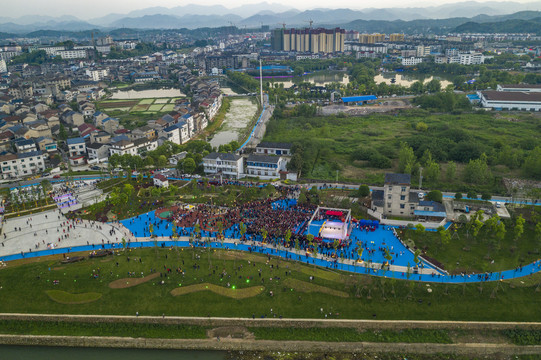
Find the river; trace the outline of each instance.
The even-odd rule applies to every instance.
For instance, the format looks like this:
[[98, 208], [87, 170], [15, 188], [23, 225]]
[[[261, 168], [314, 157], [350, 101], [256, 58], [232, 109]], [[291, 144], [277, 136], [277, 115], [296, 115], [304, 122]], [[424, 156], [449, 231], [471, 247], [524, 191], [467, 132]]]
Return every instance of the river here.
[[158, 98], [167, 98], [182, 97], [186, 94], [181, 93], [179, 89], [169, 88], [167, 89], [153, 89], [137, 91], [138, 90], [126, 90], [120, 91], [113, 93], [111, 99], [125, 100], [130, 99]]
[[214, 147], [227, 144], [233, 141], [239, 141], [239, 135], [249, 124], [251, 120], [257, 111], [258, 107], [249, 98], [232, 98], [230, 108], [220, 129], [213, 137], [210, 141], [210, 144]]
[[10, 346], [0, 345], [0, 350], [1, 358], [8, 360], [28, 359], [51, 360], [92, 360], [96, 359], [105, 360], [149, 360], [153, 359], [168, 360], [225, 360], [227, 353], [218, 351], [200, 351], [178, 350], [164, 350], [130, 349], [98, 348], [47, 347], [39, 346]]

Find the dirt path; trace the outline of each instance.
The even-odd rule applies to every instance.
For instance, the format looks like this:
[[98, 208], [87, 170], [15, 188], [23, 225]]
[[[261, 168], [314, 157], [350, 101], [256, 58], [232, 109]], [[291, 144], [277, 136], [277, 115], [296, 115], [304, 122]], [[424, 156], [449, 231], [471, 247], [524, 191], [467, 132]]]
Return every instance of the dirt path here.
[[116, 280], [110, 283], [109, 282], [109, 287], [113, 289], [120, 289], [132, 287], [149, 281], [158, 277], [159, 277], [160, 273], [153, 273], [153, 274], [146, 276], [142, 278], [125, 278]]

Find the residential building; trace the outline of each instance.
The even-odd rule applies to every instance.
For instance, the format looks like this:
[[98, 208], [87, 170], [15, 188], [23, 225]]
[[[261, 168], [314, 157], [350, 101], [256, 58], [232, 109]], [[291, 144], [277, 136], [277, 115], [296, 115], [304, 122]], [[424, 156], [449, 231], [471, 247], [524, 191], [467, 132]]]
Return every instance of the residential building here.
[[0, 59], [0, 73], [5, 73], [7, 72], [7, 68], [6, 61], [2, 59]]
[[77, 50], [73, 49], [75, 50], [63, 50], [57, 51], [57, 55], [58, 55], [63, 59], [79, 59], [86, 58], [87, 56], [87, 51], [83, 49]]
[[17, 154], [11, 154], [0, 156], [0, 161], [2, 173], [2, 177], [5, 179], [22, 177], [43, 172], [45, 169], [45, 165], [43, 155], [41, 151], [34, 151], [30, 152]]
[[209, 154], [203, 158], [203, 165], [205, 174], [210, 175], [222, 175], [227, 178], [238, 179], [243, 177], [244, 167], [244, 158], [238, 155], [229, 153], [216, 153], [214, 152]]
[[143, 154], [149, 151], [155, 150], [158, 146], [157, 140], [151, 140], [144, 138], [140, 138], [133, 141], [126, 139], [115, 142], [111, 144], [110, 150], [110, 155], [117, 154], [122, 155], [126, 154], [133, 155], [138, 155]]
[[19, 138], [15, 140], [14, 139], [13, 143], [18, 154], [24, 153], [33, 152], [38, 150], [35, 143], [32, 139]]
[[344, 51], [344, 42], [346, 35], [345, 30], [340, 28], [330, 29], [319, 28], [317, 29], [305, 28], [307, 29], [277, 29], [273, 31], [273, 38], [271, 42], [274, 50], [287, 52], [292, 51], [304, 53], [332, 53]]
[[275, 155], [282, 156], [280, 155], [290, 156], [292, 155], [291, 151], [292, 145], [291, 143], [267, 142], [260, 142], [256, 147], [256, 154], [271, 155]]
[[380, 213], [384, 216], [392, 216], [413, 217], [418, 203], [419, 203], [419, 192], [410, 191], [411, 183], [411, 175], [405, 174], [388, 173], [385, 175], [384, 186], [384, 190], [374, 190], [372, 193], [372, 210]]
[[92, 143], [87, 146], [87, 150], [89, 162], [103, 162], [108, 160], [109, 154], [110, 145], [106, 144], [96, 143]]
[[91, 78], [94, 81], [100, 81], [105, 79], [108, 75], [109, 74], [108, 69], [87, 69], [85, 72], [87, 76]]
[[186, 142], [190, 139], [189, 132], [187, 124], [183, 121], [178, 123], [167, 127], [163, 129], [164, 137], [166, 137], [168, 141], [170, 141], [176, 144], [182, 144]]
[[401, 62], [402, 65], [407, 66], [413, 66], [422, 63], [424, 60], [424, 58], [418, 57], [412, 57], [408, 58], [403, 58]]
[[168, 187], [169, 185], [167, 177], [166, 177], [162, 174], [156, 174], [155, 176], [154, 174], [153, 180], [154, 186], [161, 187]]
[[68, 150], [70, 158], [71, 157], [85, 155], [86, 155], [87, 151], [86, 150], [86, 146], [84, 138], [80, 137], [76, 137], [78, 138], [73, 138], [67, 139]]
[[258, 155], [252, 154], [247, 157], [246, 163], [246, 176], [258, 177], [261, 179], [274, 179], [280, 177], [280, 171], [286, 171], [287, 160], [280, 156]]

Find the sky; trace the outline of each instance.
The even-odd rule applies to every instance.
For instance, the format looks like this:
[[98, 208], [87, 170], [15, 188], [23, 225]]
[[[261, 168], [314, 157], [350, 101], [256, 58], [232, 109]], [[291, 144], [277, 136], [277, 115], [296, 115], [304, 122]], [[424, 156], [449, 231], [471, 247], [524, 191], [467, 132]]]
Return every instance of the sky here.
[[[190, 4], [209, 5], [220, 4], [228, 8], [249, 4], [259, 3], [264, 0], [229, 0], [225, 1], [209, 0], [92, 0], [88, 1], [66, 0], [2, 0], [0, 17], [11, 17], [15, 18], [27, 15], [44, 15], [51, 16], [72, 15], [82, 19], [88, 19], [103, 16], [112, 13], [126, 14], [134, 10], [157, 6], [169, 7], [180, 6]], [[294, 0], [267, 0], [267, 2], [283, 4], [301, 10], [316, 8], [343, 8], [360, 9], [370, 7], [382, 8], [395, 7], [419, 7], [439, 5], [446, 3], [452, 3], [458, 1], [448, 0], [381, 0], [377, 2], [365, 2], [357, 0]], [[527, 3], [532, 1], [526, 0], [511, 0], [515, 2]], [[484, 0], [476, 0], [480, 3]]]

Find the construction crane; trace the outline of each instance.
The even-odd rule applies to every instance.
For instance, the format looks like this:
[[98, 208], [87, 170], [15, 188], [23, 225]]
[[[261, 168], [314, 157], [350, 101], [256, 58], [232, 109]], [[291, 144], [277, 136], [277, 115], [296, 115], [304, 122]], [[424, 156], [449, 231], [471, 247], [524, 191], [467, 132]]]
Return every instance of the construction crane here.
[[286, 23], [278, 23], [278, 24], [283, 26], [283, 29], [287, 28], [286, 27]]
[[312, 29], [312, 25], [314, 21], [310, 18], [308, 21], [304, 21], [308, 23], [309, 23], [309, 28]]

